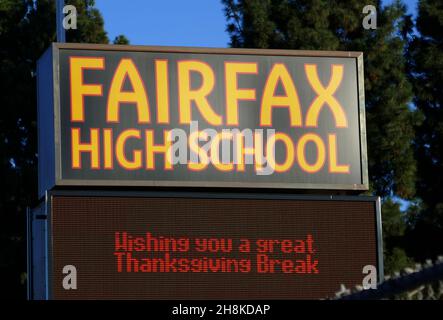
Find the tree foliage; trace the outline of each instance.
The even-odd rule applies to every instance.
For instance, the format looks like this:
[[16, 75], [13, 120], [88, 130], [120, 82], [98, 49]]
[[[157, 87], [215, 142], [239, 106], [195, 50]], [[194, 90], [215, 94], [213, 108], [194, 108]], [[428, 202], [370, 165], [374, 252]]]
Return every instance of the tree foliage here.
[[415, 150], [418, 166], [417, 194], [421, 202], [420, 208], [414, 212], [412, 230], [409, 238], [410, 244], [410, 251], [421, 258], [425, 255], [432, 256], [442, 253], [443, 235], [443, 0], [420, 0], [418, 7], [418, 16], [416, 22], [416, 33], [412, 33], [408, 52], [409, 70], [410, 78], [413, 84], [414, 92], [414, 103], [417, 109], [422, 115], [424, 120], [417, 130], [415, 142]]
[[[25, 289], [26, 268], [25, 215], [26, 206], [35, 206], [37, 199], [37, 159], [36, 86], [36, 61], [50, 44], [56, 40], [55, 31], [55, 0], [0, 0], [0, 95], [2, 111], [0, 115], [0, 176], [2, 180], [0, 187], [0, 282], [2, 286], [2, 294], [6, 294], [10, 297], [24, 297]], [[67, 30], [67, 41], [74, 42], [108, 43], [102, 16], [94, 6], [94, 0], [70, 0], [65, 3], [75, 5], [78, 15], [77, 30]]]
[[401, 211], [400, 204], [389, 198], [384, 201], [382, 211], [383, 240], [384, 258], [384, 270], [386, 274], [392, 274], [412, 265], [413, 261], [407, 254], [405, 248], [405, 235], [407, 228], [407, 216]]
[[443, 226], [443, 110], [443, 1], [420, 1], [419, 10], [416, 27], [419, 34], [412, 38], [409, 51], [411, 67], [411, 78], [414, 84], [415, 97], [413, 102], [423, 115], [424, 120], [417, 133], [415, 146], [419, 165], [418, 194], [432, 210], [440, 212], [432, 222]]
[[123, 35], [119, 35], [115, 37], [113, 41], [113, 44], [125, 45], [129, 44], [129, 40]]

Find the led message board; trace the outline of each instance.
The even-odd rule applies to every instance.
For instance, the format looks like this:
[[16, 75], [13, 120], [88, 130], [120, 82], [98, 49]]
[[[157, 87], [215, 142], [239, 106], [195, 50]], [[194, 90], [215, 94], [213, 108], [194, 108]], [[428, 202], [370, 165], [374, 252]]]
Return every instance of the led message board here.
[[354, 52], [291, 51], [285, 50], [216, 49], [68, 44], [54, 44], [40, 59], [38, 65], [39, 149], [39, 195], [55, 186], [166, 186], [223, 187], [364, 190], [368, 190], [362, 54]]
[[[376, 267], [381, 278], [382, 274], [379, 198], [347, 196], [340, 197], [279, 195], [175, 194], [138, 194], [118, 193], [57, 191], [48, 197], [48, 245], [49, 251], [48, 274], [47, 297], [53, 299], [292, 299], [323, 298], [334, 295], [344, 283], [348, 288], [362, 283], [364, 277], [363, 268], [368, 265]], [[62, 282], [66, 277], [64, 266], [74, 266], [76, 270], [76, 290], [66, 290]]]

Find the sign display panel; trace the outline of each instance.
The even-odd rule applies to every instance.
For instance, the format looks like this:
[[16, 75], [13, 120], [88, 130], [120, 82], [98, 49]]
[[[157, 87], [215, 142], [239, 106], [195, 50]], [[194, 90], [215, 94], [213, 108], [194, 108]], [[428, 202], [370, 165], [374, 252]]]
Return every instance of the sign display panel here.
[[56, 185], [127, 186], [160, 186], [231, 187], [363, 190], [368, 189], [364, 108], [363, 68], [362, 53], [339, 52], [178, 48], [56, 44], [40, 59], [38, 67], [39, 82], [40, 152], [43, 158], [40, 162], [40, 194]]
[[[149, 195], [74, 195], [68, 192], [59, 192], [50, 197], [50, 274], [49, 297], [56, 299], [312, 299], [332, 297], [342, 283], [348, 287], [362, 284], [365, 266], [373, 266], [382, 277], [380, 244], [379, 203], [377, 198], [363, 197], [310, 197], [256, 195], [252, 196], [195, 195], [188, 197]], [[64, 283], [67, 278], [66, 267], [75, 269], [76, 290], [67, 289]]]

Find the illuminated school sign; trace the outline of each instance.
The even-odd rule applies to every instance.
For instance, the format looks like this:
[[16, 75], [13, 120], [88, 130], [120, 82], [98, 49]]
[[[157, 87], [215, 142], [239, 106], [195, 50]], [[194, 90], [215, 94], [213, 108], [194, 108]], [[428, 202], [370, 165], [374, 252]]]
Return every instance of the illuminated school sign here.
[[314, 189], [368, 190], [367, 172], [362, 53], [342, 52], [177, 48], [71, 44], [54, 44], [38, 62], [40, 195], [56, 185], [242, 187]]

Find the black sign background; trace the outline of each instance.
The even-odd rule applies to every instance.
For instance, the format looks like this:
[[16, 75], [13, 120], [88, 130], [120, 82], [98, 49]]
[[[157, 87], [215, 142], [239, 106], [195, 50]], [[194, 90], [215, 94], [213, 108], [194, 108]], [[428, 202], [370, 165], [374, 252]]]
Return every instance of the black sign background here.
[[[112, 52], [84, 51], [75, 52], [75, 56], [105, 57], [106, 71], [84, 71], [84, 83], [104, 84], [104, 97], [85, 97], [85, 125], [70, 124], [69, 59], [71, 52], [63, 51], [60, 59], [61, 89], [62, 166], [62, 176], [67, 179], [140, 180], [181, 180], [192, 181], [275, 182], [289, 183], [298, 181], [308, 183], [351, 184], [361, 182], [360, 146], [357, 78], [355, 59], [331, 58], [239, 56], [238, 55], [220, 56], [208, 55]], [[251, 164], [244, 173], [231, 173], [221, 172], [211, 166], [206, 170], [199, 172], [190, 172], [185, 165], [174, 166], [174, 170], [169, 172], [162, 170], [151, 172], [141, 169], [132, 171], [116, 166], [113, 171], [90, 169], [89, 157], [85, 156], [82, 170], [71, 169], [70, 127], [81, 127], [84, 141], [89, 141], [88, 128], [113, 128], [115, 137], [122, 131], [128, 128], [146, 129], [151, 128], [160, 129], [155, 132], [155, 137], [159, 142], [163, 141], [163, 129], [179, 127], [189, 132], [189, 126], [179, 125], [177, 107], [177, 80], [176, 64], [177, 60], [200, 60], [211, 65], [216, 74], [216, 87], [213, 94], [208, 98], [216, 113], [221, 115], [225, 114], [224, 76], [223, 67], [225, 61], [237, 61], [258, 62], [259, 75], [247, 75], [239, 77], [239, 88], [257, 88], [257, 101], [240, 103], [239, 111], [240, 129], [250, 128], [254, 129], [259, 128], [260, 101], [266, 78], [274, 63], [285, 63], [292, 76], [299, 94], [302, 111], [302, 115], [306, 115], [306, 109], [317, 94], [310, 88], [305, 76], [304, 63], [317, 64], [322, 83], [329, 83], [331, 64], [344, 64], [344, 78], [335, 96], [341, 103], [348, 118], [349, 128], [336, 129], [333, 115], [326, 109], [320, 113], [319, 128], [290, 128], [287, 108], [277, 108], [273, 115], [274, 129], [297, 137], [309, 132], [317, 132], [326, 142], [328, 133], [337, 133], [339, 159], [343, 163], [350, 164], [352, 174], [329, 174], [327, 164], [317, 174], [309, 174], [296, 167], [284, 174], [276, 173], [264, 176], [257, 176]], [[136, 108], [129, 106], [120, 108], [121, 120], [119, 124], [109, 124], [105, 123], [106, 115], [107, 91], [112, 80], [113, 72], [122, 58], [131, 58], [135, 63], [143, 79], [151, 101], [152, 116], [155, 120], [155, 92], [154, 59], [167, 59], [170, 65], [169, 74], [171, 117], [171, 125], [167, 126], [155, 124], [142, 126], [137, 124]], [[214, 128], [201, 117], [198, 111], [194, 109], [193, 120], [198, 121], [200, 130], [207, 128]], [[128, 153], [135, 148], [143, 149], [143, 142], [130, 139], [127, 145]], [[276, 157], [281, 163], [285, 150], [283, 144], [277, 144]], [[307, 155], [307, 160], [312, 163], [316, 158], [315, 147]], [[163, 161], [162, 157], [156, 157], [156, 168], [162, 168]], [[199, 88], [199, 78], [193, 77], [192, 88]], [[276, 95], [284, 95], [281, 85]]]

